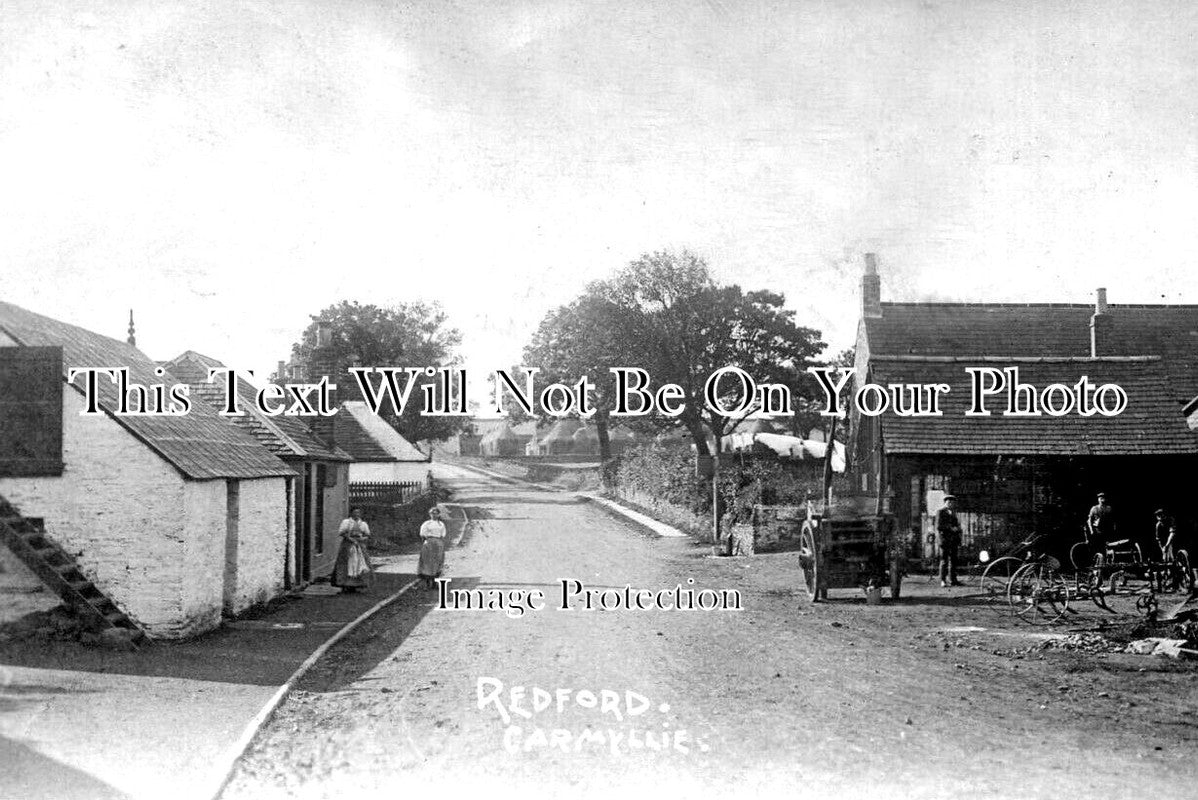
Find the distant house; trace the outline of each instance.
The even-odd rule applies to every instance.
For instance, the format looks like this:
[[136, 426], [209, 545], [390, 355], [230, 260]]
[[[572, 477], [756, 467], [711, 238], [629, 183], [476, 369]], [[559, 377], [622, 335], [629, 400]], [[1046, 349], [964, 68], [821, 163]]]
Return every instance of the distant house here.
[[491, 434], [509, 424], [509, 419], [505, 418], [472, 418], [465, 429], [451, 437], [444, 444], [445, 451], [453, 455], [472, 456], [482, 456], [482, 442]]
[[349, 483], [389, 483], [425, 481], [430, 470], [431, 454], [426, 454], [406, 439], [392, 426], [373, 412], [361, 401], [348, 401], [341, 404], [337, 414], [332, 417], [333, 440], [340, 449], [350, 456]]
[[[286, 557], [286, 572], [290, 586], [302, 585], [332, 572], [339, 541], [338, 532], [340, 523], [349, 514], [349, 464], [352, 458], [343, 450], [320, 440], [300, 417], [282, 415], [268, 416], [257, 409], [255, 401], [257, 389], [240, 377], [237, 382], [237, 392], [242, 415], [224, 418], [232, 424], [236, 425], [293, 468], [297, 474], [290, 503], [293, 513], [291, 528], [293, 532]], [[170, 373], [190, 386], [193, 397], [199, 397], [217, 409], [224, 402], [225, 378], [208, 381], [209, 370], [224, 368], [219, 360], [188, 350], [164, 365]]]
[[132, 345], [0, 302], [0, 495], [7, 506], [0, 528], [6, 546], [0, 546], [0, 565], [9, 582], [43, 583], [74, 604], [118, 625], [135, 625], [154, 637], [179, 638], [217, 626], [224, 611], [236, 612], [277, 595], [283, 589], [291, 512], [287, 500], [295, 471], [249, 435], [220, 418], [214, 409], [197, 399], [187, 414], [171, 416], [116, 416], [118, 398], [116, 385], [102, 376], [97, 383], [99, 414], [85, 416], [85, 379], [66, 380], [70, 368], [127, 368], [129, 380], [145, 386], [175, 383], [175, 379]]
[[557, 422], [542, 436], [538, 437], [536, 455], [561, 455], [573, 453], [575, 448], [574, 433], [583, 425], [578, 420], [570, 419], [562, 419]]
[[581, 425], [572, 435], [573, 443], [573, 447], [571, 452], [577, 455], [587, 455], [598, 456], [599, 452], [599, 440], [597, 430], [591, 425]]
[[480, 454], [486, 456], [499, 457], [521, 456], [525, 454], [525, 448], [533, 436], [529, 433], [519, 433], [516, 428], [506, 423], [497, 427], [482, 438], [480, 445]]
[[[1144, 540], [1151, 536], [1154, 509], [1165, 506], [1188, 528], [1198, 525], [1192, 477], [1198, 470], [1198, 435], [1187, 426], [1185, 404], [1198, 395], [1198, 305], [1108, 305], [1105, 290], [1099, 288], [1094, 304], [882, 303], [876, 261], [868, 256], [862, 284], [862, 314], [856, 346], [855, 388], [864, 384], [946, 384], [941, 416], [851, 415], [849, 468], [857, 490], [882, 496], [911, 538], [914, 552], [930, 558], [936, 545], [931, 519], [946, 492], [957, 495], [966, 551], [1000, 547], [1041, 532], [1059, 553], [1081, 538], [1083, 521], [1099, 490], [1109, 495], [1121, 533]], [[990, 398], [991, 416], [965, 416], [971, 393], [967, 368], [1017, 368], [1020, 382], [1040, 391], [1056, 384], [1054, 406], [1062, 408], [1067, 391], [1085, 377], [1094, 385], [1116, 384], [1125, 391], [1129, 402], [1122, 414], [1002, 415], [1006, 398]]]

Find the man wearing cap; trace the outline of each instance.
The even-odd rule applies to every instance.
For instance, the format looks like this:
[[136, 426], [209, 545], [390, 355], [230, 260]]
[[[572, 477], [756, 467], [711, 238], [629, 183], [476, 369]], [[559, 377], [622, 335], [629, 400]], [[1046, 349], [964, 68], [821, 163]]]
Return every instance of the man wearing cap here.
[[1087, 531], [1092, 549], [1096, 548], [1098, 552], [1104, 552], [1108, 542], [1115, 541], [1115, 525], [1113, 511], [1107, 500], [1105, 493], [1097, 493], [1097, 504], [1090, 509], [1087, 521]]
[[939, 573], [942, 587], [960, 585], [956, 576], [958, 554], [962, 536], [962, 528], [956, 513], [956, 497], [952, 494], [944, 496], [944, 505], [935, 513], [936, 527], [939, 537]]
[[1158, 509], [1155, 513], [1156, 522], [1155, 527], [1155, 535], [1156, 543], [1161, 553], [1162, 561], [1169, 563], [1173, 562], [1175, 558], [1174, 552], [1176, 532], [1176, 525], [1174, 520], [1165, 509]]

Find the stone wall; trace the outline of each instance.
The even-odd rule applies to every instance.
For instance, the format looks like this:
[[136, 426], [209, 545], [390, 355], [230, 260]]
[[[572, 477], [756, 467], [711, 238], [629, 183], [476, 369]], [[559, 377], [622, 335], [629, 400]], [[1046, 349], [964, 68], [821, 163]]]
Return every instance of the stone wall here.
[[[83, 397], [64, 383], [63, 475], [59, 476], [0, 478], [0, 493], [25, 516], [43, 518], [47, 537], [75, 558], [82, 572], [154, 638], [182, 638], [219, 625], [224, 607], [227, 512], [226, 480], [190, 481], [108, 416], [82, 417]], [[282, 590], [288, 528], [285, 478], [240, 481], [236, 585], [232, 593], [234, 611], [271, 598]], [[0, 622], [60, 603], [53, 591], [29, 592], [37, 579], [4, 547], [0, 569], [0, 603]]]
[[263, 478], [238, 481], [239, 506], [236, 555], [235, 586], [232, 590], [230, 601], [225, 604], [225, 612], [234, 614], [273, 598], [282, 592], [288, 534], [285, 478]]
[[154, 633], [171, 628], [181, 617], [180, 589], [185, 569], [183, 506], [184, 483], [183, 476], [109, 417], [80, 417], [84, 398], [64, 383], [63, 475], [59, 476], [0, 478], [0, 493], [25, 516], [44, 518], [47, 536], [76, 558], [82, 572], [123, 610]]
[[356, 462], [350, 464], [349, 473], [349, 479], [351, 483], [424, 481], [431, 469], [431, 462], [417, 461], [415, 462]]
[[39, 577], [30, 570], [11, 552], [0, 544], [0, 623], [17, 619], [29, 613], [49, 610], [60, 603], [58, 596], [44, 587]]

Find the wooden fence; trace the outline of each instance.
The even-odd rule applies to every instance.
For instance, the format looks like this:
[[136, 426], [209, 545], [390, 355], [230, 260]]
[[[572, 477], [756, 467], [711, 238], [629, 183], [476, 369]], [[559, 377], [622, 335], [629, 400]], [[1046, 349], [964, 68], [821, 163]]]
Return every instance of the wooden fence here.
[[428, 489], [426, 482], [418, 481], [408, 481], [406, 482], [357, 482], [349, 484], [349, 499], [351, 507], [359, 504], [366, 505], [399, 505], [406, 504], [422, 494]]

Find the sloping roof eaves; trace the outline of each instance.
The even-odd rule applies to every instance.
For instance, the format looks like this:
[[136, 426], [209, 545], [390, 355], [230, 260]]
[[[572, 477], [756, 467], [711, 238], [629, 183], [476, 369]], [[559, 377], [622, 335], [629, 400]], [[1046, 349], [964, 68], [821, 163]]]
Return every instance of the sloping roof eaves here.
[[[246, 434], [224, 422], [211, 407], [201, 401], [193, 401], [189, 414], [173, 416], [117, 416], [117, 386], [102, 377], [98, 382], [99, 406], [114, 420], [188, 478], [200, 480], [223, 478], [246, 479], [295, 475], [294, 471]], [[134, 346], [0, 301], [0, 326], [20, 344], [29, 346], [46, 345], [63, 347], [64, 381], [70, 368], [127, 368], [130, 381], [145, 385], [177, 382], [171, 373], [156, 374], [157, 365]], [[81, 375], [71, 384], [82, 394], [85, 389], [85, 378]]]
[[994, 412], [988, 417], [965, 417], [970, 395], [968, 366], [1002, 367], [999, 363], [956, 359], [890, 359], [875, 356], [871, 361], [871, 379], [877, 383], [946, 383], [951, 390], [942, 396], [943, 417], [899, 417], [889, 410], [880, 416], [886, 452], [893, 454], [1029, 455], [1137, 455], [1198, 454], [1198, 435], [1188, 429], [1181, 407], [1171, 396], [1168, 375], [1159, 359], [1122, 360], [1088, 359], [1030, 361], [1009, 360], [1008, 365], [1019, 368], [1020, 381], [1042, 389], [1055, 382], [1072, 387], [1084, 374], [1093, 384], [1118, 383], [1128, 394], [1128, 407], [1115, 417], [1081, 415], [1022, 417], [1000, 415], [1006, 401], [999, 397], [990, 398], [986, 406]]
[[[350, 457], [339, 449], [328, 445], [316, 436], [300, 418], [283, 415], [272, 417], [259, 411], [256, 406], [257, 388], [239, 375], [236, 385], [239, 408], [243, 411], [243, 415], [221, 418], [243, 429], [274, 454], [284, 458], [301, 458], [334, 461], [351, 461]], [[166, 368], [190, 386], [192, 397], [199, 397], [218, 410], [223, 407], [225, 392], [223, 379], [211, 382], [207, 380], [208, 371], [225, 367], [220, 361], [193, 351], [188, 351], [166, 364]]]
[[[1057, 357], [1090, 357], [1090, 321], [1095, 308], [1088, 304], [881, 303], [882, 317], [863, 319], [870, 355]], [[1144, 305], [1110, 304], [1099, 356], [1160, 355], [1166, 363], [1163, 368], [1170, 378], [1170, 395], [1183, 402], [1198, 394], [1198, 305]]]
[[371, 412], [363, 402], [343, 402], [334, 418], [336, 444], [352, 457], [354, 462], [429, 462], [429, 457], [409, 442], [387, 422]]

